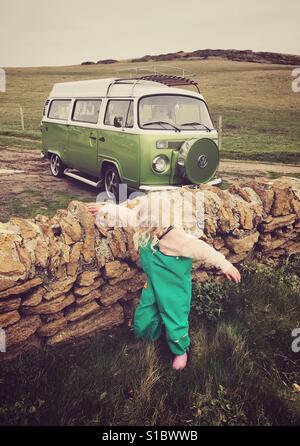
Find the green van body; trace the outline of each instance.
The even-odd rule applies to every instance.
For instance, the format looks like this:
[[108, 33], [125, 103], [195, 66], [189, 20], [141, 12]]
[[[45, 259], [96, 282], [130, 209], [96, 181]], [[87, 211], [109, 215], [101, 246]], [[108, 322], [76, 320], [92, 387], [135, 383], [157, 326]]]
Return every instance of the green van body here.
[[[75, 170], [84, 177], [92, 178], [97, 182], [103, 180], [108, 167], [114, 166], [117, 170], [120, 182], [127, 184], [129, 188], [141, 189], [145, 186], [154, 189], [159, 186], [179, 186], [185, 184], [198, 184], [209, 181], [214, 177], [219, 163], [218, 140], [217, 131], [212, 127], [195, 124], [175, 130], [172, 124], [163, 122], [140, 125], [139, 100], [147, 96], [149, 104], [144, 105], [147, 113], [152, 110], [165, 113], [166, 104], [151, 105], [151, 100], [163, 102], [167, 98], [165, 102], [177, 98], [187, 101], [188, 111], [193, 109], [194, 99], [200, 99], [207, 106], [201, 94], [162, 85], [156, 82], [144, 81], [139, 82], [131, 80], [123, 81], [115, 79], [100, 79], [95, 81], [84, 81], [56, 84], [45, 104], [41, 126], [43, 147], [41, 156], [49, 158], [56, 154], [65, 172]], [[118, 124], [119, 115], [114, 117], [114, 125], [105, 123], [109, 107], [120, 106], [120, 101], [127, 101], [122, 107], [128, 106], [127, 119], [131, 112], [132, 123], [131, 127]], [[91, 123], [74, 119], [76, 100], [80, 108], [84, 106], [93, 110], [97, 107], [98, 116], [91, 115], [97, 122]], [[176, 110], [184, 110], [184, 105], [175, 103]], [[189, 156], [189, 176], [186, 163]], [[178, 161], [181, 155], [181, 166]], [[109, 101], [115, 102], [109, 106]], [[86, 120], [87, 114], [82, 119]], [[162, 97], [157, 99], [158, 94]]]

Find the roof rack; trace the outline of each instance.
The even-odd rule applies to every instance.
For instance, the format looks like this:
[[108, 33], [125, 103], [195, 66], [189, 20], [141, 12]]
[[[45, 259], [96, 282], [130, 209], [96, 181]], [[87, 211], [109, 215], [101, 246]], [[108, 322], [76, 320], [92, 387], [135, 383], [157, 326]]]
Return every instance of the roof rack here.
[[[191, 79], [185, 77], [173, 75], [163, 74], [153, 74], [149, 75], [145, 75], [138, 77], [133, 77], [129, 79], [134, 80], [144, 80], [157, 82], [169, 86], [174, 86], [191, 85], [195, 86], [199, 93], [200, 93], [199, 87], [197, 82]], [[121, 79], [124, 80], [130, 80], [128, 79]]]
[[174, 86], [191, 85], [195, 86], [200, 95], [200, 91], [197, 82], [188, 78], [174, 75], [160, 74], [153, 74], [149, 75], [145, 75], [137, 77], [125, 78], [120, 78], [115, 80], [108, 86], [107, 95], [111, 86], [114, 84], [128, 83], [133, 84], [133, 88], [139, 81], [143, 80], [156, 82], [169, 86]]

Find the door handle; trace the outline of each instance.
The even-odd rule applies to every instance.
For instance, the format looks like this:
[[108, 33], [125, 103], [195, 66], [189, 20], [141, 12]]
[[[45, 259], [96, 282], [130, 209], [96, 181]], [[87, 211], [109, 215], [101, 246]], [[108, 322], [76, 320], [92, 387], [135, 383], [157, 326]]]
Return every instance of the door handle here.
[[100, 137], [98, 140], [101, 142], [105, 142], [105, 137]]
[[91, 140], [96, 141], [97, 138], [93, 136], [89, 136], [89, 140], [90, 138]]

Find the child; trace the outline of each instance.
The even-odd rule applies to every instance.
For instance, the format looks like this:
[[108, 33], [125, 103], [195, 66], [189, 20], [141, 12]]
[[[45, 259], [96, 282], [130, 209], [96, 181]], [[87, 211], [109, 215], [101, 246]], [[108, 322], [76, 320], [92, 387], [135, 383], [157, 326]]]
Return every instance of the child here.
[[[115, 213], [118, 212], [118, 224], [122, 226], [128, 224], [137, 228], [134, 240], [136, 246], [139, 250], [142, 267], [147, 277], [147, 281], [142, 291], [140, 302], [134, 314], [134, 329], [136, 337], [145, 340], [156, 340], [160, 337], [163, 323], [166, 329], [166, 336], [169, 348], [174, 355], [173, 366], [174, 370], [181, 370], [186, 366], [188, 349], [190, 344], [188, 319], [191, 300], [191, 279], [192, 259], [199, 260], [219, 268], [229, 280], [240, 282], [240, 273], [223, 255], [205, 242], [194, 235], [187, 234], [183, 227], [176, 227], [172, 225], [166, 227], [162, 224], [152, 223], [148, 224], [149, 210], [145, 205], [147, 200], [141, 199], [136, 209], [129, 209], [123, 204], [119, 205], [111, 204], [91, 203], [87, 205], [90, 212], [96, 215], [99, 223], [114, 226]], [[166, 208], [166, 202], [159, 207]], [[162, 220], [160, 214], [158, 221]], [[152, 195], [157, 193], [152, 191]]]

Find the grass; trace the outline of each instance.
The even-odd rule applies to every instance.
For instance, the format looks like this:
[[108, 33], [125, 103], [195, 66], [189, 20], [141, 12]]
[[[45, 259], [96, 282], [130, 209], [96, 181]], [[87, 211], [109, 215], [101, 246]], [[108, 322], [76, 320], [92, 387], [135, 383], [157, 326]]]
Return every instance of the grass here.
[[[235, 62], [215, 58], [204, 61], [176, 61], [176, 66], [186, 71], [186, 76], [193, 72], [207, 101], [216, 124], [219, 115], [223, 115], [223, 142], [221, 154], [225, 158], [262, 160], [276, 162], [299, 162], [300, 156], [300, 93], [293, 93], [291, 87], [292, 78], [291, 74], [293, 67], [277, 65]], [[10, 68], [6, 69], [7, 79], [7, 92], [0, 95], [0, 145], [40, 149], [41, 145], [39, 131], [43, 103], [55, 82], [60, 82], [107, 77], [128, 76], [126, 72], [119, 71], [127, 68], [139, 66], [149, 66], [149, 70], [153, 70], [153, 63], [142, 64], [125, 62], [120, 62], [109, 66], [102, 65], [80, 66], [28, 68]], [[23, 107], [25, 119], [25, 132], [20, 131], [19, 105]], [[171, 71], [167, 67], [171, 63], [161, 62], [158, 69], [166, 73]]]
[[95, 200], [95, 196], [91, 194], [91, 197], [57, 191], [54, 196], [51, 196], [51, 200], [40, 191], [29, 189], [20, 192], [13, 196], [6, 202], [1, 205], [0, 214], [0, 221], [8, 221], [12, 215], [15, 216], [25, 218], [33, 218], [38, 214], [42, 214], [51, 217], [55, 214], [58, 209], [66, 209], [71, 200], [77, 200], [86, 202]]
[[228, 282], [221, 284], [216, 283], [194, 284], [193, 293], [193, 303], [190, 318], [192, 346], [188, 367], [182, 372], [176, 372], [171, 369], [171, 357], [163, 337], [156, 343], [137, 343], [131, 330], [123, 326], [109, 333], [96, 335], [86, 343], [75, 347], [67, 346], [57, 349], [38, 352], [0, 364], [0, 424], [5, 425], [167, 425], [171, 426], [222, 425], [300, 425], [300, 395], [292, 391], [292, 384], [300, 381], [300, 357], [291, 350], [291, 330], [300, 325], [300, 256], [295, 256], [281, 262], [275, 267], [249, 264], [242, 267], [242, 284], [236, 285]]
[[[277, 172], [269, 172], [269, 177], [272, 179], [276, 179], [282, 176], [282, 174]], [[285, 173], [285, 177], [286, 176], [293, 178], [297, 178], [300, 179], [300, 174], [296, 173], [291, 174], [289, 173]]]
[[23, 130], [0, 130], [0, 146], [7, 147], [15, 147], [25, 149], [34, 149], [41, 150], [42, 146], [41, 138], [39, 130], [27, 130], [29, 131]]

